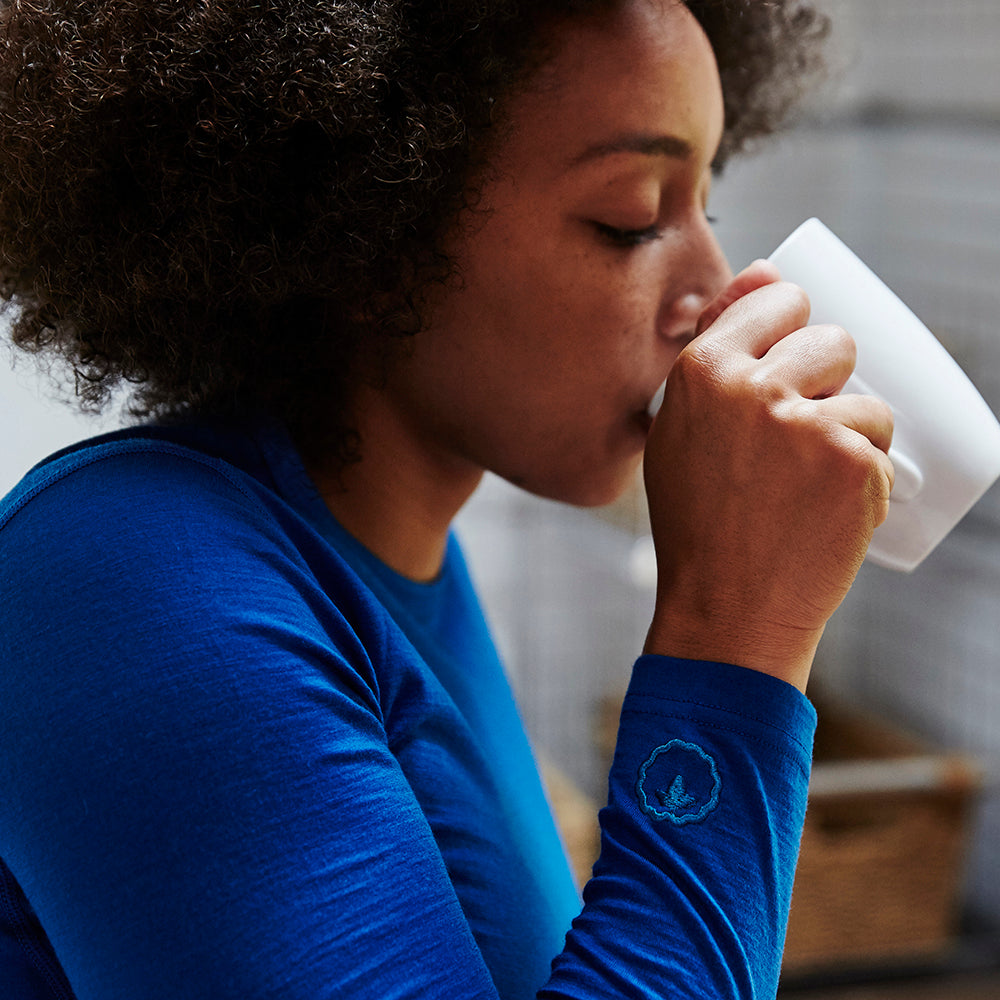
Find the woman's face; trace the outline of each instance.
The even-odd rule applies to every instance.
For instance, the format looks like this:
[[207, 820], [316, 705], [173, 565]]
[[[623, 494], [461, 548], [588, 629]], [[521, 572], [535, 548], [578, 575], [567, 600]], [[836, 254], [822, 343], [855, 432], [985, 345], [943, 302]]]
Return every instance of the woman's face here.
[[487, 469], [539, 495], [580, 504], [609, 503], [632, 479], [650, 428], [649, 404], [681, 349], [692, 336], [700, 310], [731, 276], [705, 215], [712, 161], [722, 132], [723, 110], [720, 82], [710, 44], [686, 7], [671, 0], [627, 0], [611, 12], [559, 28], [555, 55], [505, 110], [512, 126], [498, 145], [476, 207], [461, 220], [447, 245], [461, 276], [431, 299], [428, 327], [414, 339], [413, 352], [392, 371], [387, 398], [410, 434], [446, 469]]

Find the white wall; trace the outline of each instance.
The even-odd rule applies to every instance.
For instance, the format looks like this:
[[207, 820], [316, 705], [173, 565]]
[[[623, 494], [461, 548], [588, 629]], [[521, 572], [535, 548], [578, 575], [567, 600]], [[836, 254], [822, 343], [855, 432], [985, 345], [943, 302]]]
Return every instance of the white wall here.
[[[113, 416], [96, 418], [87, 416], [58, 399], [58, 392], [49, 379], [40, 373], [33, 357], [20, 353], [15, 355], [7, 340], [0, 341], [0, 495], [6, 493], [35, 462], [68, 443], [116, 426]], [[6, 326], [0, 323], [0, 336], [6, 338]]]

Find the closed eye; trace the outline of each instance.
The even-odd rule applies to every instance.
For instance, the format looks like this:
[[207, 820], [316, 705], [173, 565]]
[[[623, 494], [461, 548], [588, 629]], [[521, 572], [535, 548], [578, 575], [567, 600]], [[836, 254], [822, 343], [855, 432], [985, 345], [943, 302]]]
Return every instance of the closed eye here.
[[594, 222], [593, 224], [598, 233], [606, 240], [615, 246], [625, 248], [636, 247], [657, 240], [663, 235], [663, 231], [658, 226], [653, 225], [639, 229], [627, 229], [615, 227], [598, 222]]

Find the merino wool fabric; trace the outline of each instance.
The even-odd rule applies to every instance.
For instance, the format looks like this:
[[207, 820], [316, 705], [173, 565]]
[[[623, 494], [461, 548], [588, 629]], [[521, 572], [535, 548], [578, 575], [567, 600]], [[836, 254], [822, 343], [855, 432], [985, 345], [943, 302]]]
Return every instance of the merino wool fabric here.
[[454, 537], [438, 579], [417, 584], [388, 569], [335, 523], [282, 428], [263, 422], [240, 429], [197, 424], [132, 429], [77, 445], [36, 466], [0, 505], [0, 993], [7, 1000], [285, 1000], [422, 998], [774, 997], [806, 797], [815, 715], [806, 698], [785, 683], [742, 667], [645, 656], [634, 665], [602, 819], [602, 853], [581, 902], [577, 895], [512, 696]]

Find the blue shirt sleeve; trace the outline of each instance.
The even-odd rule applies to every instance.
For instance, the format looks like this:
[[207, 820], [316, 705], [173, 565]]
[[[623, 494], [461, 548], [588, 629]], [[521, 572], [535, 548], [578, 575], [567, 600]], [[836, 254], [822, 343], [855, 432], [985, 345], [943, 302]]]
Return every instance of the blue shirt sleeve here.
[[794, 687], [761, 673], [733, 666], [646, 656], [637, 661], [624, 707], [610, 780], [609, 804], [602, 814], [602, 852], [584, 896], [585, 906], [556, 962], [551, 997], [667, 996], [689, 998], [771, 998], [776, 993], [793, 878], [803, 824], [816, 716], [812, 706]]

